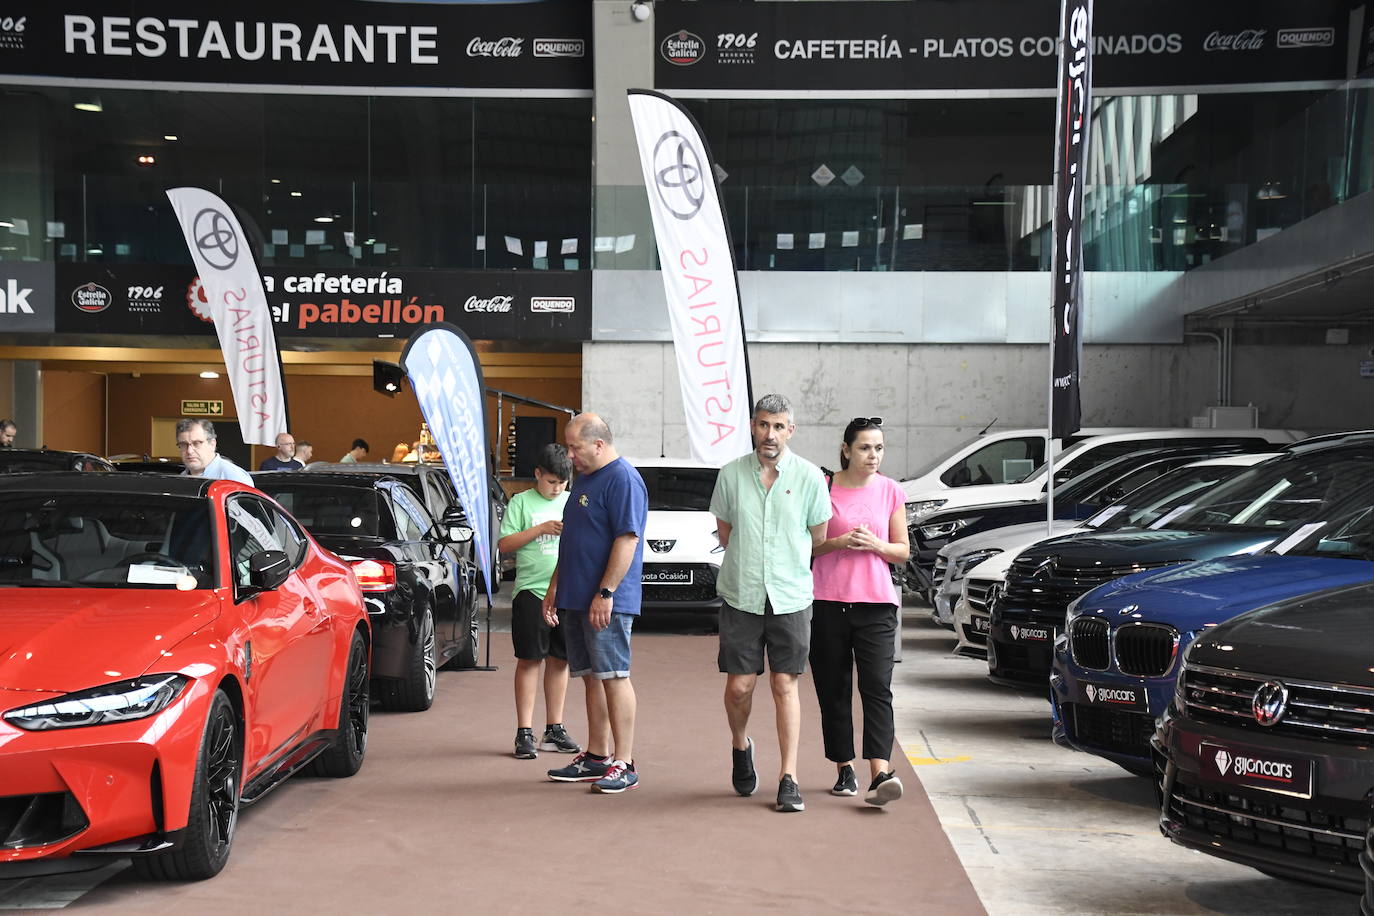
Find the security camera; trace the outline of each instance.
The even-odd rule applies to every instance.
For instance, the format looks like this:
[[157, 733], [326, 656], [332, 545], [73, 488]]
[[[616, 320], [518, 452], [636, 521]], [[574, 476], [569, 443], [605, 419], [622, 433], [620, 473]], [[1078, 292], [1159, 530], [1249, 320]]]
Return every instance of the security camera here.
[[631, 6], [632, 14], [635, 20], [643, 22], [649, 19], [652, 14], [652, 4], [646, 0], [635, 0]]

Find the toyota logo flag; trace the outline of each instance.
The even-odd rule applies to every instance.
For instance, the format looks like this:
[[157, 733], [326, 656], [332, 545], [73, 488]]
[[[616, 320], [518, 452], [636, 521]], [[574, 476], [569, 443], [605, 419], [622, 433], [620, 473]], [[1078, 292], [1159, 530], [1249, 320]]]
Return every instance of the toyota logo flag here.
[[628, 98], [651, 212], [672, 331], [692, 458], [718, 466], [753, 449], [750, 434], [751, 393], [743, 323], [733, 253], [718, 196], [712, 158], [693, 117], [673, 99], [647, 90], [630, 89]]
[[221, 346], [244, 443], [274, 446], [277, 434], [288, 431], [287, 405], [273, 325], [264, 287], [247, 238], [228, 204], [215, 194], [199, 188], [185, 187], [167, 191], [195, 264]]
[[473, 541], [478, 568], [489, 573], [483, 577], [489, 604], [492, 598], [490, 569], [492, 527], [490, 497], [491, 470], [486, 435], [483, 372], [471, 342], [464, 332], [449, 323], [431, 323], [413, 333], [402, 352], [401, 363], [409, 378], [425, 420], [444, 459], [447, 471], [474, 533]]

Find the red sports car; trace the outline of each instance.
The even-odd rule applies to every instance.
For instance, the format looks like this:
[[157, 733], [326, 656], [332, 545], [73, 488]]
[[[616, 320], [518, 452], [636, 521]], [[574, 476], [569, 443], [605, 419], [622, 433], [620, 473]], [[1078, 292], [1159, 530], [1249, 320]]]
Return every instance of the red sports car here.
[[351, 776], [363, 764], [368, 728], [369, 626], [357, 582], [349, 566], [318, 546], [280, 506], [260, 492], [233, 482], [149, 474], [29, 474], [6, 479], [0, 491], [0, 878], [83, 868], [91, 855], [130, 856], [144, 875], [170, 879], [202, 879], [218, 874], [229, 856], [239, 804], [254, 801], [306, 764], [324, 776]]

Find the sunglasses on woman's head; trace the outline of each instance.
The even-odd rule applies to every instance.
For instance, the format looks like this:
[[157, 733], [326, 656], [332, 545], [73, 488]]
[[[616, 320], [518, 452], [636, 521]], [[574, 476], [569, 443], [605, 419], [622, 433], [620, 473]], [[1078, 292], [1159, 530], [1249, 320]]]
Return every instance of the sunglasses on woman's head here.
[[851, 421], [850, 425], [858, 429], [874, 427], [882, 427], [883, 421], [882, 417], [871, 417], [867, 418], [861, 417], [856, 417]]

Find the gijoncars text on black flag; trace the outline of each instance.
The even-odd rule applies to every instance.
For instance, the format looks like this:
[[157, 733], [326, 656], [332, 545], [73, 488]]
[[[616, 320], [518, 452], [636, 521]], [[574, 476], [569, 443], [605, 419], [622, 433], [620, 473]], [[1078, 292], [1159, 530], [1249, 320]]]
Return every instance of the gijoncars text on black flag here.
[[1082, 256], [1084, 220], [1083, 215], [1083, 194], [1087, 168], [1091, 118], [1092, 54], [1092, 0], [1062, 0], [1061, 41], [1059, 60], [1057, 121], [1054, 175], [1053, 259], [1050, 266], [1052, 299], [1050, 425], [1052, 437], [1064, 437], [1078, 430], [1081, 424], [1080, 369], [1083, 286]]

